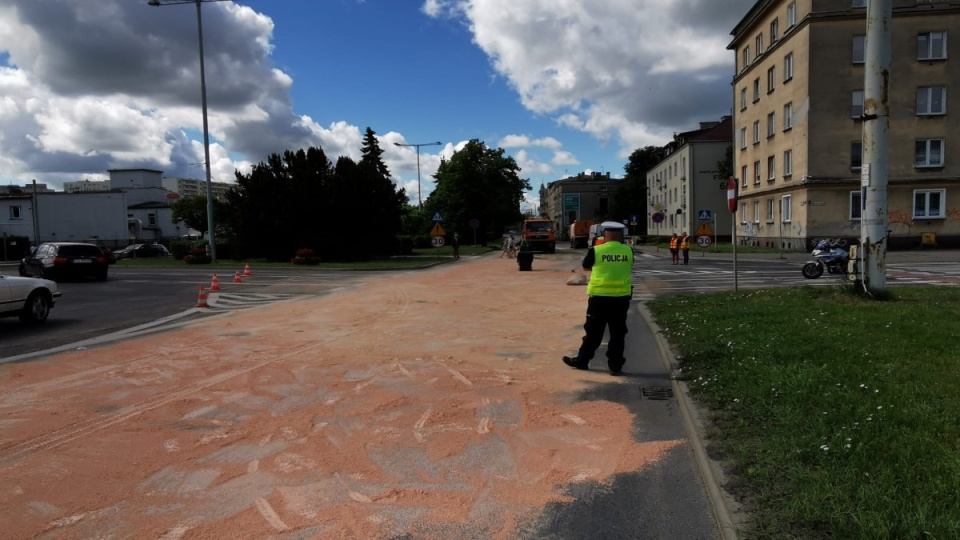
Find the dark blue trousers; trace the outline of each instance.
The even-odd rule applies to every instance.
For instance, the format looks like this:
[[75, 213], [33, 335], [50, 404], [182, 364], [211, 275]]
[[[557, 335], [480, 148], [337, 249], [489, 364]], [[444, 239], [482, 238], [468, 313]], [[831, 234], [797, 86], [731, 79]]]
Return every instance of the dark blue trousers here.
[[624, 344], [627, 331], [626, 320], [631, 300], [631, 296], [615, 297], [590, 296], [588, 302], [586, 321], [583, 327], [586, 332], [577, 356], [577, 363], [586, 366], [593, 357], [597, 349], [601, 345], [605, 330], [608, 327], [610, 335], [606, 354], [608, 361], [608, 366], [611, 370], [620, 371], [625, 362], [624, 353]]

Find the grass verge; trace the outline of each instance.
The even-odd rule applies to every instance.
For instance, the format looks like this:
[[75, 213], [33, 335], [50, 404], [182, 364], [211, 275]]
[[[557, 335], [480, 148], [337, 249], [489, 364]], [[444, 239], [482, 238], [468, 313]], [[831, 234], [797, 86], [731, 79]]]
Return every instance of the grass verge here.
[[[265, 268], [274, 269], [286, 268], [307, 271], [314, 269], [367, 270], [395, 270], [423, 268], [452, 259], [452, 250], [449, 246], [439, 249], [415, 249], [411, 256], [400, 256], [378, 260], [354, 262], [322, 262], [317, 265], [295, 265], [288, 262], [269, 261], [262, 259], [252, 259], [240, 261], [232, 260], [222, 260], [206, 265], [189, 265], [179, 260], [169, 257], [151, 258], [121, 259], [116, 263], [116, 267], [198, 267], [219, 270], [225, 269], [242, 271], [245, 264], [249, 263], [254, 271]], [[493, 250], [486, 246], [463, 246], [460, 250], [461, 257], [482, 254]]]
[[956, 381], [960, 352], [960, 287], [898, 288], [887, 301], [877, 301], [856, 296], [842, 288], [800, 287], [656, 299], [648, 304], [664, 334], [682, 356], [682, 377], [709, 418], [708, 440], [725, 458], [735, 479], [726, 489], [745, 498], [750, 516], [748, 538], [933, 539], [960, 538], [960, 387]]

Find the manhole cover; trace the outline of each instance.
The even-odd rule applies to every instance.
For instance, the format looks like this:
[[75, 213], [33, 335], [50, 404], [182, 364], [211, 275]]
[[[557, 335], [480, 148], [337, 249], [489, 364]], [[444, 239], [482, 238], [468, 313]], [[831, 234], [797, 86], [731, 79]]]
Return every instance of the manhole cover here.
[[670, 387], [641, 387], [641, 393], [642, 397], [652, 400], [664, 400], [673, 398], [673, 389]]

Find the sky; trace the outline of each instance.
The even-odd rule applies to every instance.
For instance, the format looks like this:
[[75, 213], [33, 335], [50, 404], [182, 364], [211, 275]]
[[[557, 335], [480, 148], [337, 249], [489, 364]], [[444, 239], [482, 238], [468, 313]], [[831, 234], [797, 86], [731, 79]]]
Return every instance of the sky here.
[[[389, 171], [414, 204], [430, 195], [438, 164], [473, 138], [514, 158], [532, 187], [525, 204], [535, 208], [540, 185], [585, 171], [622, 177], [629, 155], [639, 147], [668, 144], [673, 135], [731, 114], [734, 53], [727, 50], [733, 28], [756, 0], [204, 0], [201, 5], [212, 180], [229, 183], [275, 153], [319, 145], [333, 162], [341, 155], [359, 160], [363, 134], [368, 127], [376, 131]], [[197, 15], [195, 3], [149, 7], [146, 0], [5, 0], [0, 6], [0, 184], [24, 185], [33, 180], [59, 190], [65, 181], [107, 179], [107, 169], [142, 168], [161, 170], [165, 177], [205, 178]], [[419, 147], [419, 185], [417, 150], [409, 144], [438, 143]]]

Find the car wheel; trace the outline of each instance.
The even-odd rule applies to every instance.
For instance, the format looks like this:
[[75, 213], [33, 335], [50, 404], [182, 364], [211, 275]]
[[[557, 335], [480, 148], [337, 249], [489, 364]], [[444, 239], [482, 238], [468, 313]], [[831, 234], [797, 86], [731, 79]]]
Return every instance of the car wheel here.
[[50, 298], [45, 294], [41, 292], [34, 292], [28, 298], [19, 316], [21, 322], [28, 324], [34, 324], [42, 322], [46, 320], [49, 314], [51, 303]]

